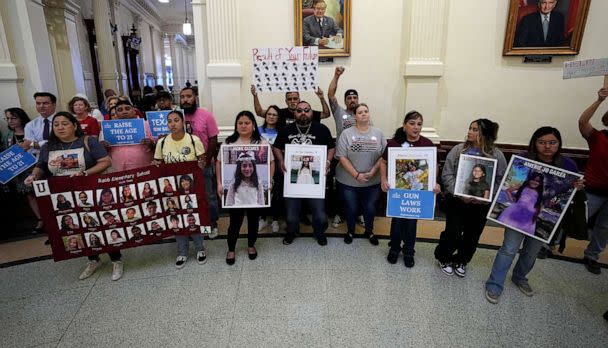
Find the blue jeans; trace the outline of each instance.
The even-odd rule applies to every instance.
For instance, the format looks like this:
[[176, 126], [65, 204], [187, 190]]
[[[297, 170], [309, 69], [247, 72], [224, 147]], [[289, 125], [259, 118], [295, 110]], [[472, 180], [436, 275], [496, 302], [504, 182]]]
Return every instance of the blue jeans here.
[[380, 184], [364, 187], [357, 187], [341, 184], [339, 186], [343, 199], [347, 225], [348, 234], [354, 234], [355, 230], [356, 220], [360, 206], [362, 209], [365, 222], [365, 233], [372, 233], [375, 215], [375, 206], [380, 194]]
[[301, 205], [303, 201], [307, 202], [313, 217], [312, 223], [314, 235], [318, 238], [324, 236], [327, 228], [328, 227], [327, 216], [325, 212], [325, 199], [297, 198], [285, 198], [287, 221], [287, 235], [294, 237], [299, 232], [300, 216]]
[[597, 261], [600, 253], [605, 249], [608, 239], [608, 197], [590, 193], [586, 191], [587, 201], [588, 217], [591, 217], [597, 213], [596, 221], [590, 237], [590, 241], [584, 252], [585, 259], [586, 258]]
[[189, 236], [179, 235], [175, 235], [178, 249], [178, 256], [188, 256], [189, 248], [189, 238], [191, 237], [195, 245], [197, 252], [204, 250], [203, 241], [203, 235], [199, 233], [196, 233]]
[[205, 187], [211, 222], [211, 227], [217, 227], [217, 222], [219, 218], [219, 213], [217, 195], [217, 184], [215, 179], [215, 175], [213, 165], [209, 165], [204, 168], [203, 172], [205, 183]]
[[533, 267], [539, 251], [542, 247], [544, 243], [538, 240], [524, 235], [510, 228], [505, 228], [504, 241], [495, 258], [490, 276], [485, 285], [487, 290], [499, 295], [502, 293], [505, 280], [508, 272], [523, 240], [523, 247], [512, 273], [512, 280], [516, 283], [527, 283], [528, 279], [526, 277]]
[[390, 235], [391, 245], [390, 252], [398, 254], [401, 250], [401, 243], [404, 242], [403, 251], [404, 255], [413, 256], [415, 252], [414, 248], [416, 240], [417, 226], [417, 219], [396, 218], [392, 218], [391, 224]]

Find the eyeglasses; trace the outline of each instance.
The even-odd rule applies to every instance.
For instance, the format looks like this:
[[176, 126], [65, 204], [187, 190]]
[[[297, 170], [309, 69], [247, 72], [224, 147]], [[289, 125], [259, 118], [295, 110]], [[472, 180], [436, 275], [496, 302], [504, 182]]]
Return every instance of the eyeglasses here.
[[5, 120], [8, 121], [12, 120], [16, 120], [19, 118], [17, 117], [5, 117]]
[[308, 108], [304, 109], [297, 108], [296, 111], [296, 112], [300, 113], [302, 112], [307, 113], [312, 109]]
[[540, 140], [536, 143], [542, 146], [548, 145], [551, 146], [555, 146], [559, 144], [559, 141], [554, 140], [552, 141], [544, 141]]

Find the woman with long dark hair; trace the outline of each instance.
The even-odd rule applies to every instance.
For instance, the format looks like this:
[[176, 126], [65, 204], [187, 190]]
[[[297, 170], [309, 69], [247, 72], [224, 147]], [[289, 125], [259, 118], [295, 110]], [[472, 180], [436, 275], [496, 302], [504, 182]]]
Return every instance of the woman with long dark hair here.
[[[446, 224], [434, 253], [440, 268], [447, 275], [456, 275], [463, 278], [466, 274], [466, 266], [471, 260], [475, 252], [482, 232], [485, 226], [486, 218], [489, 208], [489, 203], [472, 198], [454, 196], [454, 190], [459, 160], [461, 154], [492, 158], [497, 160], [495, 183], [500, 183], [505, 172], [507, 164], [504, 155], [495, 145], [499, 126], [489, 119], [481, 118], [470, 123], [465, 142], [454, 146], [448, 154], [442, 172], [442, 182], [447, 192]], [[494, 184], [497, 189], [498, 184]]]
[[[503, 243], [496, 255], [490, 275], [485, 285], [485, 297], [491, 303], [496, 304], [503, 290], [506, 277], [516, 255], [521, 250], [518, 260], [513, 270], [511, 280], [526, 296], [533, 296], [533, 291], [528, 281], [527, 276], [532, 269], [538, 254], [545, 243], [541, 241], [509, 228], [505, 228]], [[507, 195], [510, 201], [517, 202], [504, 210], [497, 220], [506, 222], [527, 232], [528, 225], [535, 227], [536, 217], [540, 211], [543, 198], [543, 174], [532, 171], [527, 175], [526, 181], [518, 189], [514, 197], [507, 189]], [[530, 140], [528, 151], [520, 155], [523, 157], [574, 172], [578, 171], [576, 164], [573, 160], [561, 155], [562, 139], [559, 130], [553, 127], [546, 126], [538, 129], [534, 132]], [[515, 211], [508, 213], [507, 217], [503, 218], [508, 209], [519, 205], [520, 212]], [[575, 188], [580, 189], [584, 188], [583, 179], [575, 182]], [[514, 224], [516, 216], [524, 221], [525, 226]], [[534, 228], [531, 234], [534, 235]]]
[[[265, 204], [264, 189], [257, 175], [256, 159], [253, 151], [242, 151], [236, 158], [236, 169], [234, 179], [230, 185], [226, 194], [226, 204], [235, 206], [256, 204], [261, 205]], [[248, 256], [252, 260], [258, 256], [255, 246], [258, 233], [258, 227], [259, 208], [232, 208], [229, 210], [230, 222], [228, 230], [228, 252], [226, 258], [226, 263], [232, 266], [235, 262], [235, 249], [238, 236], [245, 215], [247, 215], [248, 227]], [[236, 116], [233, 134], [228, 137], [224, 144], [229, 145], [270, 144], [261, 137], [254, 115], [249, 111], [242, 111]], [[221, 198], [224, 193], [223, 184], [221, 180], [222, 163], [218, 160], [216, 165], [218, 193]], [[271, 178], [274, 172], [274, 161], [270, 150], [268, 156]]]

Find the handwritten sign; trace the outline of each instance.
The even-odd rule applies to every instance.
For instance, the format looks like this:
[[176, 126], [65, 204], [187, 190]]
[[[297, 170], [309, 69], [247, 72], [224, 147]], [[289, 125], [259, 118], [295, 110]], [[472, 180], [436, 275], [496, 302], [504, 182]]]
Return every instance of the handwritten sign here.
[[123, 119], [121, 120], [114, 120], [102, 121], [102, 128], [104, 139], [113, 146], [120, 145], [133, 145], [138, 144], [145, 138], [144, 119]]
[[298, 46], [294, 47], [272, 48], [252, 48], [252, 81], [258, 91], [280, 92], [284, 93], [288, 91], [301, 91], [316, 90], [318, 83], [318, 47], [314, 46]]
[[0, 183], [5, 184], [7, 183], [15, 177], [32, 166], [36, 163], [36, 158], [22, 149], [19, 145], [15, 144], [8, 149], [0, 153]]
[[164, 111], [150, 111], [146, 112], [146, 117], [148, 121], [150, 127], [151, 135], [152, 137], [156, 138], [160, 136], [168, 134], [170, 132], [168, 126], [167, 120], [167, 116], [172, 110], [166, 110]]
[[564, 63], [563, 74], [563, 79], [580, 78], [584, 77], [599, 76], [604, 76], [608, 75], [608, 58], [602, 58], [600, 59], [592, 59], [576, 61], [570, 61]]
[[435, 196], [432, 191], [416, 191], [397, 189], [389, 189], [387, 196], [387, 209], [386, 214], [388, 217], [392, 217], [416, 219], [434, 219]]

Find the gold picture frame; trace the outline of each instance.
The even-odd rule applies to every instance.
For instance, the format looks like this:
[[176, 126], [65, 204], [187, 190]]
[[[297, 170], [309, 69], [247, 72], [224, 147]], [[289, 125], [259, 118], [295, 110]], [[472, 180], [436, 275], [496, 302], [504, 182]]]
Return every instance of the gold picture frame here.
[[[519, 0], [510, 0], [509, 10], [503, 50], [503, 56], [546, 55], [575, 55], [579, 53], [590, 4], [590, 0], [529, 0], [525, 1]], [[543, 29], [543, 12], [549, 13], [547, 29]]]
[[[319, 46], [319, 57], [335, 57], [350, 56], [351, 30], [351, 0], [294, 0], [294, 37], [296, 46]], [[321, 21], [315, 20], [315, 6], [322, 6], [318, 4], [322, 2], [325, 6], [325, 12], [321, 13], [317, 12]], [[324, 41], [328, 44], [320, 43]]]

